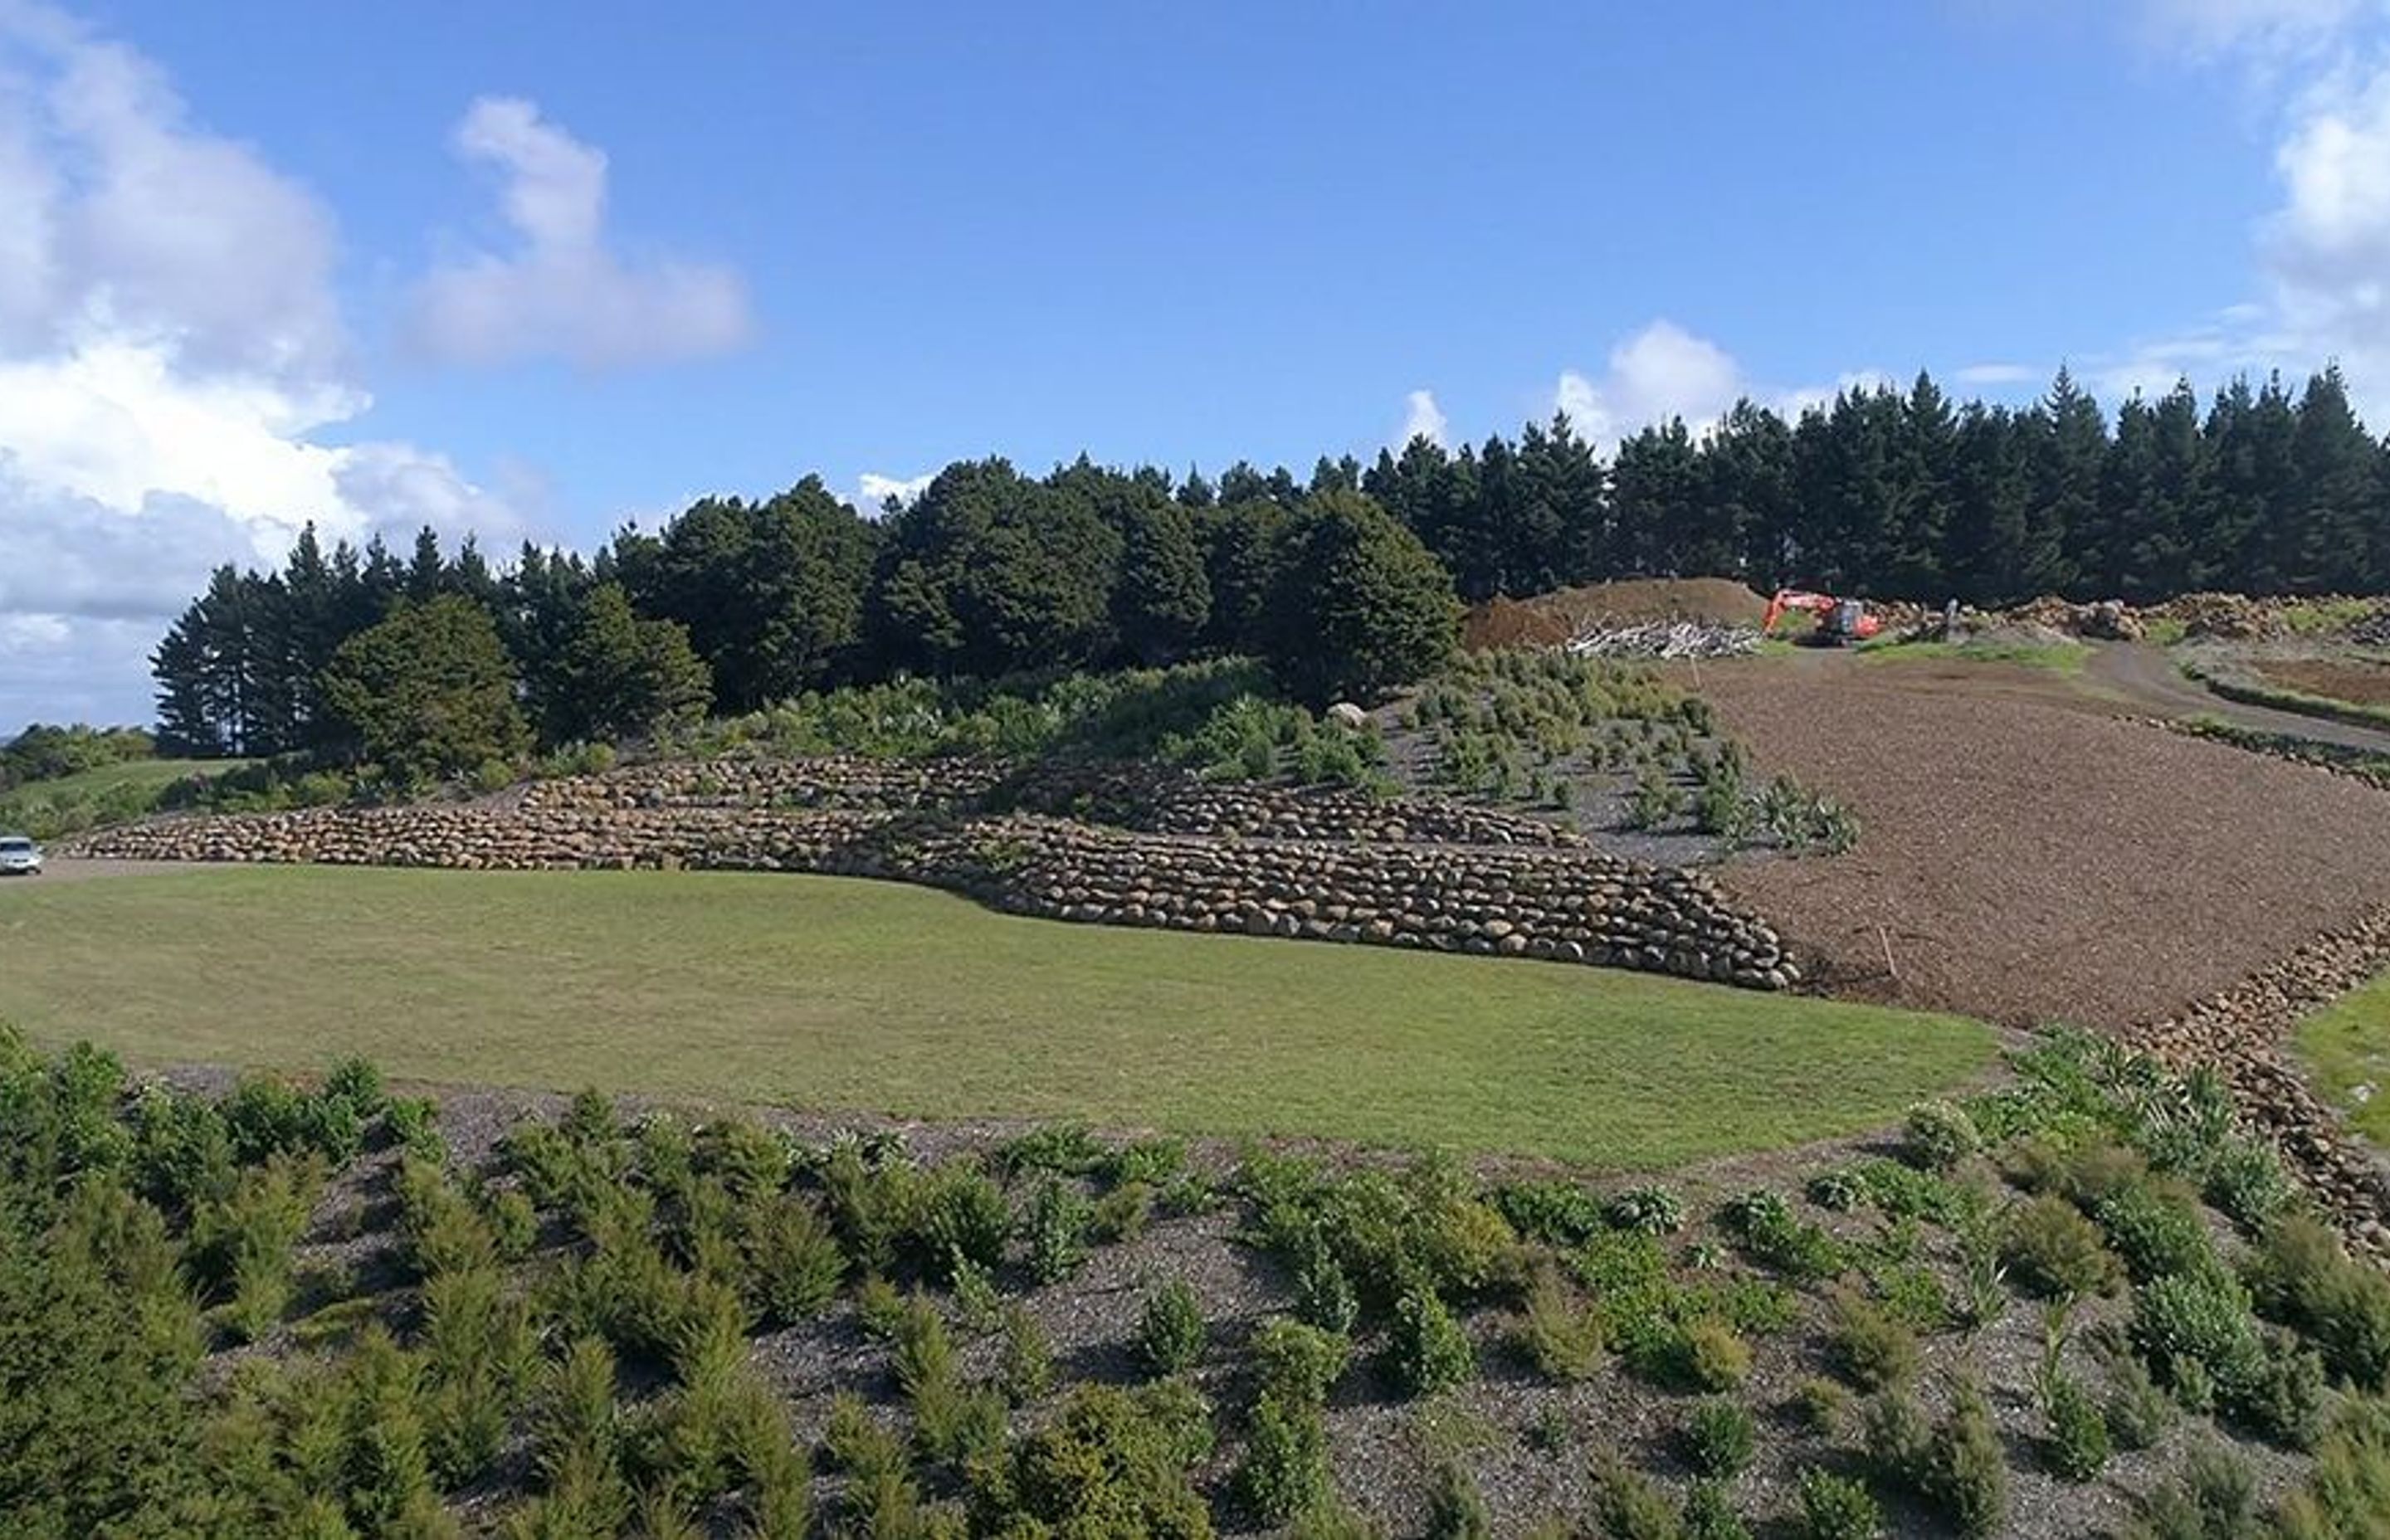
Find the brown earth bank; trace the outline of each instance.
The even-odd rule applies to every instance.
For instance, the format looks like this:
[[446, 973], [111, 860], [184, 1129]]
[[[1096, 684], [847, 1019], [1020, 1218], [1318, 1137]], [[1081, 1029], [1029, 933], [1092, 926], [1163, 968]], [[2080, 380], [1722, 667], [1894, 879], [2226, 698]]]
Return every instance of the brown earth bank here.
[[1968, 1013], [2015, 1025], [2059, 1020], [2110, 1029], [2156, 1019], [2235, 984], [2324, 932], [2350, 926], [2390, 893], [2390, 798], [2341, 776], [2089, 712], [2057, 681], [2034, 687], [2007, 674], [1977, 681], [1862, 667], [1832, 657], [1791, 673], [1768, 660], [1704, 669], [1703, 690], [1767, 770], [1791, 772], [1852, 804], [1863, 823], [1858, 849], [1840, 858], [1753, 859], [1723, 868], [1725, 889], [1775, 918], [1820, 986], [1839, 995]]
[[1504, 647], [1561, 645], [1596, 622], [1622, 624], [1685, 620], [1756, 627], [1764, 617], [1768, 600], [1743, 584], [1726, 578], [1625, 580], [1560, 590], [1520, 601], [1499, 597], [1472, 608], [1464, 623], [1463, 644], [1472, 649]]
[[2252, 670], [2269, 685], [2331, 699], [2376, 706], [2390, 706], [2390, 662], [2366, 659], [2280, 660], [2255, 663]]

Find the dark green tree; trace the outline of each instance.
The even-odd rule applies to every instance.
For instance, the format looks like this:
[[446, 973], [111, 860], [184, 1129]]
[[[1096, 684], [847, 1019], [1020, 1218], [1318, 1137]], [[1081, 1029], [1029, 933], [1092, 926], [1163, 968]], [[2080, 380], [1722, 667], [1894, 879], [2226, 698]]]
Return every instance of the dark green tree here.
[[613, 741], [644, 738], [702, 719], [711, 699], [710, 672], [691, 648], [686, 629], [676, 622], [638, 618], [620, 584], [609, 582], [592, 588], [555, 667], [553, 686], [546, 691], [546, 736], [552, 741]]
[[1457, 644], [1461, 611], [1449, 575], [1411, 533], [1362, 494], [1333, 492], [1304, 502], [1290, 529], [1269, 661], [1283, 684], [1317, 705], [1344, 696], [1371, 701], [1392, 687], [1420, 679], [1442, 664]]
[[442, 595], [425, 602], [404, 601], [388, 618], [346, 641], [338, 649], [323, 681], [326, 702], [345, 729], [350, 749], [403, 779], [422, 780], [454, 775], [492, 760], [511, 760], [528, 749], [531, 734], [516, 700], [516, 679], [490, 611], [458, 595]]
[[1122, 539], [1075, 488], [1048, 486], [1022, 477], [1002, 459], [949, 466], [887, 529], [888, 546], [873, 595], [874, 627], [883, 658], [933, 674], [992, 676], [1029, 668], [1082, 667], [1105, 656], [1112, 647], [1112, 592], [1121, 569]]

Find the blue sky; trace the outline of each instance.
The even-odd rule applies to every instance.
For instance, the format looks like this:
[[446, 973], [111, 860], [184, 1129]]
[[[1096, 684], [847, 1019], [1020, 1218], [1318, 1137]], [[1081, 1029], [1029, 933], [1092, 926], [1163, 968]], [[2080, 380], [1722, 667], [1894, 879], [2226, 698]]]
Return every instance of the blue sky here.
[[2390, 90], [2379, 0], [1844, 0], [1837, 4], [1363, 6], [305, 5], [276, 0], [0, 0], [0, 732], [32, 715], [143, 715], [142, 653], [212, 561], [272, 554], [304, 517], [348, 534], [421, 523], [584, 545], [710, 491], [765, 493], [816, 469], [846, 494], [993, 451], [1036, 468], [1076, 454], [1177, 466], [1371, 453], [1413, 425], [1475, 439], [1562, 407], [1603, 439], [1661, 414], [1709, 417], [1742, 392], [1792, 406], [1849, 379], [1931, 369], [1955, 391], [2028, 397], [2066, 360], [2102, 391], [2341, 358], [2368, 403], [2390, 381], [2380, 280], [2390, 277]]

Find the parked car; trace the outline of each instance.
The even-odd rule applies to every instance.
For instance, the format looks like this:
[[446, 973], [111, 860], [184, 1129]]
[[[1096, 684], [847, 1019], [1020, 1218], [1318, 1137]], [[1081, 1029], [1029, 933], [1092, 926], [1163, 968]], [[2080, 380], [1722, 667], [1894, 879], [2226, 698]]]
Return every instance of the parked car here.
[[0, 876], [39, 876], [43, 869], [44, 855], [40, 846], [27, 837], [0, 835]]

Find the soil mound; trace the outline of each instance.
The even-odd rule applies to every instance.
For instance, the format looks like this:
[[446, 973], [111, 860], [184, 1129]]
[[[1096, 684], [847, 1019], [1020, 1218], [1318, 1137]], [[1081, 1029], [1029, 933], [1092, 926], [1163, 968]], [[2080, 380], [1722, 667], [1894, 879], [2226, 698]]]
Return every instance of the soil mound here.
[[1833, 993], [1962, 1011], [2010, 1024], [2060, 1020], [2109, 1029], [2157, 1019], [2240, 981], [2324, 932], [2346, 927], [2390, 898], [2390, 797], [2347, 778], [2051, 701], [2017, 699], [2012, 684], [1849, 669], [1844, 658], [1821, 658], [1801, 677], [1774, 666], [1718, 669], [1703, 690], [1768, 771], [1788, 771], [1852, 805], [1862, 824], [1859, 846], [1846, 856], [1737, 861], [1719, 875], [1732, 896], [1772, 916]]
[[1592, 629], [1659, 622], [1688, 622], [1756, 627], [1765, 616], [1768, 600], [1743, 584], [1725, 578], [1628, 580], [1565, 589], [1523, 600], [1497, 597], [1471, 609], [1464, 625], [1463, 645], [1474, 649], [1508, 647], [1557, 647]]

